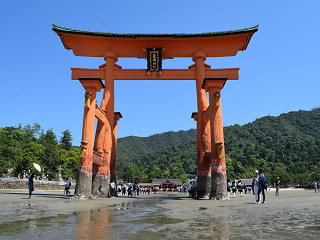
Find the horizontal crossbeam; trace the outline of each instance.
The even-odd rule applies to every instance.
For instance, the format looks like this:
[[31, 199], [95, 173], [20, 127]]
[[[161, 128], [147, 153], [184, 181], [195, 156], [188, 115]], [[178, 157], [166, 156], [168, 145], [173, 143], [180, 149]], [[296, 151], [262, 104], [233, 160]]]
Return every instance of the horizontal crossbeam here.
[[[158, 72], [151, 72], [148, 76], [147, 70], [143, 69], [114, 69], [114, 79], [117, 80], [196, 80], [196, 69], [166, 69], [162, 70], [162, 73]], [[229, 80], [238, 80], [239, 78], [238, 72], [240, 68], [230, 68], [228, 69], [205, 69], [205, 78], [226, 78]], [[103, 80], [105, 79], [105, 69], [91, 69], [75, 68], [71, 68], [72, 72], [71, 80], [77, 80], [80, 78], [99, 78]]]

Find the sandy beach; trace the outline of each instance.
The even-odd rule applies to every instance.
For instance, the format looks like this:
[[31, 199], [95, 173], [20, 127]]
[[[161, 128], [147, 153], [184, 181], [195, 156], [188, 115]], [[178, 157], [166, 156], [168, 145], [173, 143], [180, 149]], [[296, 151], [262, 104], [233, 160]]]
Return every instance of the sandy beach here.
[[[320, 193], [316, 193], [312, 190], [280, 189], [280, 196], [276, 197], [273, 191], [266, 193], [266, 204], [255, 204], [252, 193], [245, 194], [241, 197], [232, 195], [229, 200], [219, 201], [192, 199], [186, 194], [176, 193], [144, 194], [135, 198], [121, 197], [105, 199], [83, 200], [71, 199], [60, 191], [53, 190], [41, 191], [36, 190], [30, 201], [26, 190], [0, 190], [0, 232], [12, 231], [6, 235], [0, 236], [1, 239], [11, 239], [11, 237], [29, 236], [30, 232], [29, 225], [21, 232], [9, 224], [22, 224], [33, 219], [39, 219], [33, 226], [37, 226], [38, 231], [45, 231], [41, 228], [49, 229], [54, 234], [65, 231], [66, 237], [70, 239], [184, 239], [319, 239], [320, 233]], [[63, 224], [53, 230], [48, 220], [43, 218], [58, 217], [60, 222], [65, 221], [66, 226], [72, 226], [66, 231]], [[39, 233], [37, 236], [42, 239], [49, 239]], [[39, 222], [47, 222], [43, 227]]]
[[9, 189], [5, 189], [0, 191], [0, 224], [13, 221], [18, 221], [46, 217], [56, 216], [66, 214], [70, 214], [79, 211], [92, 210], [97, 209], [108, 208], [112, 209], [118, 204], [125, 202], [135, 201], [135, 199], [126, 197], [112, 198], [105, 199], [101, 198], [90, 200], [78, 200], [68, 196], [60, 190], [36, 190], [33, 194], [31, 199], [28, 199], [28, 189], [15, 190]]
[[280, 196], [276, 196], [273, 188], [271, 192], [266, 192], [266, 204], [255, 204], [253, 193], [245, 194], [241, 198], [238, 192], [235, 197], [231, 195], [230, 200], [221, 201], [201, 200], [193, 200], [182, 198], [174, 198], [166, 200], [164, 204], [157, 205], [169, 210], [166, 214], [173, 218], [183, 219], [184, 221], [171, 226], [171, 233], [173, 237], [176, 231], [181, 236], [180, 232], [183, 228], [186, 232], [185, 237], [197, 239], [299, 239], [319, 239], [320, 233], [320, 193], [315, 193], [314, 190], [294, 189], [280, 189]]

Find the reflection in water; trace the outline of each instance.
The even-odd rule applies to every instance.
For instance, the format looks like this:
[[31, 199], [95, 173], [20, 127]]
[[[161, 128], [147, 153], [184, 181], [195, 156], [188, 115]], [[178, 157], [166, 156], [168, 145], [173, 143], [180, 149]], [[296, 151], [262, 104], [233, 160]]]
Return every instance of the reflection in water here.
[[188, 239], [192, 239], [225, 240], [229, 240], [229, 218], [226, 216], [219, 216], [212, 217], [207, 215], [209, 214], [206, 213], [202, 213], [202, 218], [193, 219], [187, 220], [187, 226], [186, 233], [185, 237], [188, 237]]
[[206, 234], [200, 234], [199, 239], [209, 239], [225, 240], [229, 240], [229, 223], [228, 218], [223, 216], [223, 217], [216, 218], [211, 220], [207, 225], [207, 229], [205, 231]]
[[112, 234], [110, 222], [110, 215], [113, 213], [109, 210], [102, 209], [98, 210], [93, 210], [80, 212], [76, 214], [77, 218], [76, 220], [77, 222], [77, 227], [74, 233], [77, 239], [113, 239]]
[[208, 239], [229, 240], [229, 221], [228, 217], [221, 216], [216, 218], [212, 218], [196, 219], [184, 221], [180, 219], [171, 218], [164, 214], [164, 209], [156, 206], [155, 204], [161, 202], [161, 199], [146, 199], [141, 201], [118, 204], [115, 207], [116, 211], [104, 209], [87, 211], [76, 213], [76, 228], [73, 234], [76, 239], [151, 239], [170, 239], [174, 238], [193, 239]]

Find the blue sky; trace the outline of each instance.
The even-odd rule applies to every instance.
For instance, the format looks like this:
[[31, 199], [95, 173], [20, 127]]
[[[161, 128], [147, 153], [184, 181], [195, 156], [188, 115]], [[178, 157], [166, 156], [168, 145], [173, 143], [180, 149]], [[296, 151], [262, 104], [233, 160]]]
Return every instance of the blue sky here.
[[[320, 0], [298, 1], [293, 0], [273, 1], [254, 1], [248, 0], [210, 1], [168, 0], [160, 1], [72, 1], [30, 1], [18, 0], [0, 2], [1, 51], [0, 67], [1, 95], [0, 127], [39, 123], [45, 131], [50, 128], [60, 137], [62, 131], [69, 129], [74, 137], [73, 145], [80, 145], [83, 116], [84, 91], [79, 81], [71, 81], [71, 67], [96, 68], [105, 61], [101, 58], [76, 57], [64, 48], [59, 38], [51, 29], [51, 23], [76, 29], [108, 32], [159, 33], [191, 33], [230, 30], [249, 27], [259, 24], [259, 31], [255, 33], [246, 51], [240, 52], [235, 57], [215, 58], [207, 58], [206, 62], [214, 68], [227, 68], [240, 67], [239, 81], [228, 82], [222, 92], [223, 121], [225, 126], [251, 122], [260, 117], [299, 110], [309, 110], [320, 105], [319, 57], [320, 53]], [[138, 136], [145, 136], [168, 131], [187, 130], [197, 126], [190, 117], [192, 112], [197, 111], [195, 81], [115, 81], [115, 111], [120, 111], [124, 117], [118, 122], [118, 137], [133, 135]], [[186, 68], [193, 63], [190, 58], [176, 59], [163, 61], [163, 68]], [[145, 59], [119, 59], [118, 63], [124, 68], [146, 68]], [[100, 101], [102, 93], [98, 94]]]

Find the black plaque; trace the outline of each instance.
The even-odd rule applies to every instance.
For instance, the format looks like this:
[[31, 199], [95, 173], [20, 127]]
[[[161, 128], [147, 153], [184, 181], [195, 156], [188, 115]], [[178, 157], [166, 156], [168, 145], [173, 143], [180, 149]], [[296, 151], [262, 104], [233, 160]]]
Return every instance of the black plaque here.
[[161, 72], [162, 70], [162, 59], [161, 52], [162, 48], [146, 48], [147, 52], [147, 68], [148, 74], [153, 71]]

